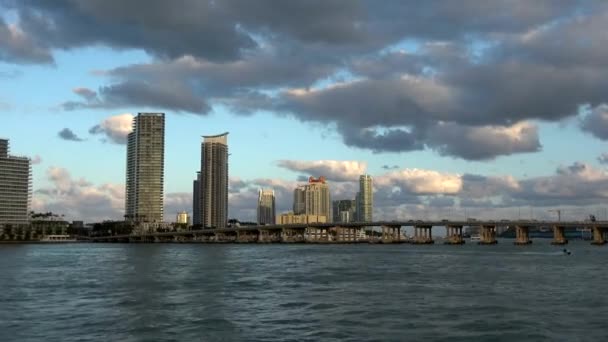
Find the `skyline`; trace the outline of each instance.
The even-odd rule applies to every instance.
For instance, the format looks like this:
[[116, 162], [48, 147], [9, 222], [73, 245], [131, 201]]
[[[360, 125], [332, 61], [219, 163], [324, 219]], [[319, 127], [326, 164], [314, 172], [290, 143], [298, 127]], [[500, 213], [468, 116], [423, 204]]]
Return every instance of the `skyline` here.
[[[255, 221], [258, 188], [274, 188], [278, 214], [289, 210], [293, 188], [309, 176], [325, 176], [331, 184], [332, 199], [355, 198], [357, 177], [367, 173], [374, 177], [374, 217], [392, 219], [427, 216], [507, 218], [556, 216], [549, 209], [562, 208], [564, 219], [582, 219], [589, 213], [605, 219], [608, 196], [608, 156], [605, 141], [608, 137], [608, 102], [605, 95], [607, 47], [604, 35], [608, 5], [600, 1], [571, 2], [547, 1], [498, 1], [480, 6], [477, 2], [449, 3], [375, 2], [367, 1], [282, 4], [261, 2], [254, 8], [245, 3], [185, 1], [182, 7], [156, 3], [134, 11], [131, 4], [92, 1], [82, 7], [65, 0], [48, 7], [44, 2], [17, 2], [0, 0], [0, 136], [11, 140], [12, 154], [31, 156], [33, 167], [33, 210], [65, 214], [67, 218], [120, 219], [124, 214], [125, 144], [133, 113], [155, 111], [166, 112], [165, 215], [192, 209], [192, 179], [197, 169], [201, 134], [231, 131], [229, 217]], [[197, 13], [210, 20], [196, 20], [188, 13]], [[81, 23], [96, 22], [95, 31]]]

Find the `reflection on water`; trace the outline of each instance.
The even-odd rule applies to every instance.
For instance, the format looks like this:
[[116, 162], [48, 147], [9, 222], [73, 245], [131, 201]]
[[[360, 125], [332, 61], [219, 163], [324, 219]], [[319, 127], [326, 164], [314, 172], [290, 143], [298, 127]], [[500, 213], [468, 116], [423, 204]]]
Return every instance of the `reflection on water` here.
[[574, 241], [568, 248], [574, 255], [564, 256], [546, 240], [538, 240], [533, 246], [515, 247], [507, 240], [496, 246], [328, 245], [216, 245], [130, 244], [0, 245], [0, 341], [116, 341], [269, 340], [273, 341], [366, 340], [453, 340], [471, 341], [606, 340], [608, 333], [605, 320], [608, 315], [608, 300], [606, 296], [608, 249]]

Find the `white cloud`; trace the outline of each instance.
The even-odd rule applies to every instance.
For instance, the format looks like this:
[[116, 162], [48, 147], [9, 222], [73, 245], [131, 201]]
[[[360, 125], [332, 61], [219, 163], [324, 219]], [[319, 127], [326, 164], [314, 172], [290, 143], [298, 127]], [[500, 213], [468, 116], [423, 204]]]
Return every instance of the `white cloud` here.
[[276, 163], [281, 167], [292, 171], [304, 173], [307, 176], [324, 176], [326, 179], [334, 181], [352, 181], [357, 180], [360, 175], [365, 173], [367, 167], [367, 163], [359, 161], [349, 161], [327, 160], [307, 161], [285, 160], [280, 160]]
[[120, 115], [111, 116], [105, 119], [100, 123], [96, 125], [89, 130], [89, 133], [94, 134], [103, 134], [112, 142], [119, 144], [126, 144], [127, 136], [132, 130], [133, 115], [129, 113], [119, 114]]
[[106, 183], [99, 185], [95, 185], [83, 179], [74, 179], [66, 169], [58, 167], [50, 167], [46, 172], [48, 180], [52, 183], [50, 187], [37, 189], [34, 194], [32, 206], [34, 211], [51, 211], [57, 214], [63, 214], [67, 219], [74, 220], [82, 219], [88, 222], [99, 221], [107, 219], [122, 219], [124, 210], [124, 185], [120, 184]]
[[414, 194], [455, 194], [461, 191], [463, 182], [461, 176], [457, 174], [443, 173], [431, 170], [415, 169], [404, 169], [402, 170], [390, 172], [374, 178], [374, 185], [379, 188], [399, 188], [403, 191]]

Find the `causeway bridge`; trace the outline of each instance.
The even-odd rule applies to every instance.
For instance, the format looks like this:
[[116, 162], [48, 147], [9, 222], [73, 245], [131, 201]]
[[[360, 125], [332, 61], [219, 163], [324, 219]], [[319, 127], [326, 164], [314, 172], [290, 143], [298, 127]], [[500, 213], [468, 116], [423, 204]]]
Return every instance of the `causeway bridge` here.
[[[565, 230], [587, 229], [592, 232], [592, 245], [604, 245], [608, 241], [608, 221], [567, 221], [505, 220], [497, 221], [489, 220], [461, 221], [439, 220], [410, 220], [403, 221], [352, 222], [348, 223], [308, 223], [298, 224], [246, 226], [211, 229], [176, 231], [169, 232], [139, 233], [124, 235], [97, 236], [87, 238], [92, 242], [193, 242], [216, 243], [397, 243], [434, 244], [432, 232], [433, 227], [445, 227], [446, 233], [443, 243], [456, 245], [465, 244], [463, 227], [476, 227], [480, 230], [478, 244], [487, 245], [496, 244], [496, 227], [514, 227], [516, 234], [514, 245], [531, 245], [530, 230], [536, 228], [549, 228], [553, 230], [553, 239], [551, 243], [555, 245], [564, 245], [568, 243]], [[405, 238], [401, 231], [406, 227], [412, 227], [415, 233], [411, 238]]]

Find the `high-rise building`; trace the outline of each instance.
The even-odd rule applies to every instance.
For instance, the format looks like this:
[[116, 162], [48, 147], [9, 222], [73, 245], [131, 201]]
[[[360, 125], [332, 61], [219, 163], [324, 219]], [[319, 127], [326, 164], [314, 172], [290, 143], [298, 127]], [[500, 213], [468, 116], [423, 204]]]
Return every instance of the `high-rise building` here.
[[126, 193], [125, 217], [127, 221], [136, 222], [163, 222], [164, 182], [164, 140], [165, 120], [164, 113], [139, 113], [133, 120], [133, 131], [128, 135], [127, 150]]
[[176, 216], [176, 223], [179, 224], [188, 224], [189, 222], [189, 216], [187, 212], [185, 211], [181, 211], [183, 212], [179, 212]]
[[306, 189], [305, 185], [301, 185], [295, 188], [294, 190], [293, 211], [295, 215], [305, 214], [306, 210]]
[[276, 224], [275, 196], [274, 191], [270, 189], [260, 189], [258, 195], [257, 218], [257, 223], [261, 225], [268, 224]]
[[28, 223], [32, 189], [31, 162], [29, 158], [23, 157], [13, 156], [9, 154], [9, 141], [6, 139], [0, 139], [0, 227], [7, 225], [19, 225]]
[[200, 172], [197, 172], [197, 177], [193, 182], [193, 225], [197, 226], [202, 224], [201, 223], [201, 217], [200, 194], [200, 183], [201, 177]]
[[359, 179], [359, 187], [357, 212], [357, 220], [361, 222], [372, 222], [373, 218], [372, 216], [373, 208], [373, 188], [372, 177], [369, 175], [361, 175]]
[[310, 176], [308, 184], [299, 186], [294, 190], [294, 215], [302, 215], [325, 216], [329, 222], [332, 218], [331, 213], [331, 201], [329, 187], [324, 177], [316, 178]]
[[351, 222], [355, 220], [356, 204], [356, 200], [346, 199], [344, 200], [339, 200], [333, 201], [333, 222], [337, 222], [346, 223]]
[[228, 214], [228, 188], [229, 184], [228, 167], [228, 151], [227, 138], [228, 132], [219, 135], [207, 136], [203, 136], [203, 141], [201, 145], [201, 152], [200, 191], [201, 223], [204, 228], [224, 228], [227, 226]]

